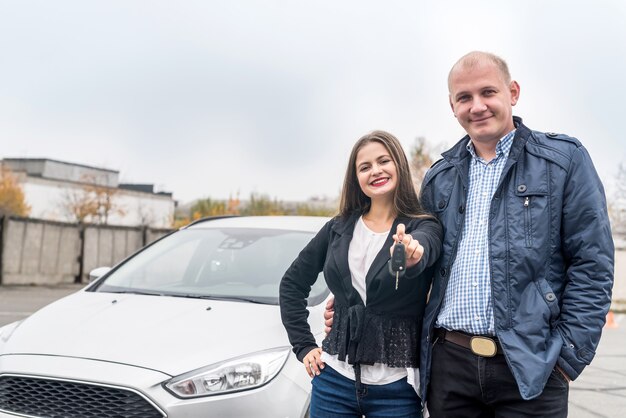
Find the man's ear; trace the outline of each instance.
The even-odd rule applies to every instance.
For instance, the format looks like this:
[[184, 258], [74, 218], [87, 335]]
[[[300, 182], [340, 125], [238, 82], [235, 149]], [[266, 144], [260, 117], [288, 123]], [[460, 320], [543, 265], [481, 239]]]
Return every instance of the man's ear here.
[[514, 80], [513, 79], [510, 83], [509, 88], [511, 96], [511, 106], [515, 106], [518, 100], [519, 100], [520, 92], [520, 87], [518, 83]]
[[449, 95], [449, 102], [451, 109], [452, 110], [455, 117], [456, 117], [456, 115], [455, 111], [454, 106], [451, 95]]

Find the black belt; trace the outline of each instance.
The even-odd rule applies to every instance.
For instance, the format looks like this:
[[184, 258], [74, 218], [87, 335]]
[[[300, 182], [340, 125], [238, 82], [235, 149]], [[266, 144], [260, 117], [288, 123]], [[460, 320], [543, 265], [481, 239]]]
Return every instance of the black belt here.
[[492, 357], [498, 354], [503, 354], [502, 348], [497, 339], [487, 336], [475, 336], [456, 331], [450, 331], [443, 328], [435, 328], [434, 333], [435, 336], [442, 341], [447, 341], [468, 349], [472, 351], [473, 353], [482, 357]]

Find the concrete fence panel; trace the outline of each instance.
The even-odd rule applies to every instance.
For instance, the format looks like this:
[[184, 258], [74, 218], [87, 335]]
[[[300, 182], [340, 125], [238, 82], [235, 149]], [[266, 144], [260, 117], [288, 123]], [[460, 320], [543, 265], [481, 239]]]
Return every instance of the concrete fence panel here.
[[146, 230], [146, 245], [154, 241], [155, 241], [165, 235], [169, 234], [172, 231], [168, 229], [154, 229], [150, 228]]
[[143, 246], [143, 232], [142, 228], [124, 227], [100, 226], [86, 226], [84, 232], [83, 275], [83, 282], [88, 281], [88, 275], [91, 270], [98, 267], [108, 266], [111, 267], [123, 260], [127, 257], [135, 252]]
[[3, 219], [3, 248], [2, 265], [3, 281], [6, 281], [6, 277], [11, 274], [14, 275], [20, 273], [22, 261], [24, 235], [27, 224], [24, 222], [15, 222], [8, 219]]
[[80, 282], [88, 283], [88, 274], [94, 268], [104, 266], [113, 266], [149, 243], [168, 233], [171, 230], [134, 227], [104, 226], [98, 225], [82, 225], [25, 218], [8, 218], [0, 218], [0, 284], [52, 284]]
[[47, 284], [70, 283], [74, 282], [79, 267], [80, 241], [79, 230], [76, 225], [40, 221], [25, 219], [8, 219], [3, 222], [2, 259], [2, 284]]

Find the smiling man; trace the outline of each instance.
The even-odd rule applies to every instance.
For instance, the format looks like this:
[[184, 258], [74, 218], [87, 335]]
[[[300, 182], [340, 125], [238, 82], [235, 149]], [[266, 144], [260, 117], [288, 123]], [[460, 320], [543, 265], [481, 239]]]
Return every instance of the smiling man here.
[[569, 380], [577, 378], [594, 357], [610, 302], [613, 275], [614, 251], [603, 188], [587, 151], [577, 139], [564, 135], [532, 131], [511, 113], [520, 96], [520, 85], [512, 80], [506, 63], [494, 54], [471, 51], [453, 66], [448, 79], [450, 104], [456, 118], [468, 134], [452, 148], [428, 171], [422, 187], [423, 205], [439, 218], [444, 228], [443, 253], [436, 267], [430, 299], [425, 313], [421, 367], [422, 389], [428, 388], [427, 406], [432, 417], [499, 417], [536, 416], [567, 417]]
[[448, 82], [450, 94], [449, 98], [452, 109], [457, 120], [466, 131], [471, 139], [472, 145], [478, 154], [489, 160], [496, 157], [495, 152], [498, 141], [507, 134], [515, 129], [512, 112], [512, 107], [517, 103], [520, 93], [520, 87], [516, 81], [512, 81], [506, 64], [499, 64], [496, 59], [489, 65], [480, 54], [468, 56], [457, 64], [450, 72]]

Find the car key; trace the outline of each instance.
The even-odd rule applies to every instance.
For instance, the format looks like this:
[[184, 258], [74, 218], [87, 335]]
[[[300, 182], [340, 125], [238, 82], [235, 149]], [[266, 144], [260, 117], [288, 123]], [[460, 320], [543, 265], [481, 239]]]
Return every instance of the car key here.
[[399, 278], [404, 274], [406, 267], [406, 259], [405, 246], [400, 242], [394, 246], [391, 258], [389, 264], [390, 275], [395, 276], [396, 280], [395, 289], [398, 289]]

